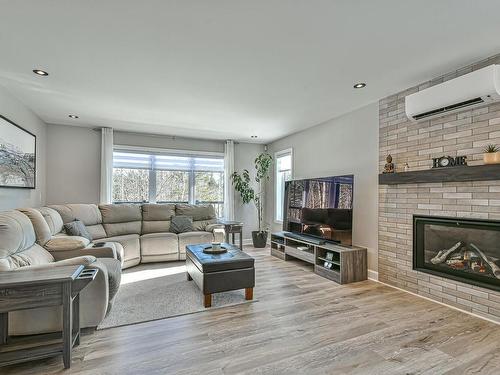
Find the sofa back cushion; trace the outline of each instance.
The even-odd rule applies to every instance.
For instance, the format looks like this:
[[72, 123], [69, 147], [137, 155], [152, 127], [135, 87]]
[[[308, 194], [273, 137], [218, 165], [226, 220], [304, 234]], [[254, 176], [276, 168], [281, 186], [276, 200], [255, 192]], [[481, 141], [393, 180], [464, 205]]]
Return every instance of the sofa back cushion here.
[[66, 204], [64, 205], [51, 205], [49, 207], [57, 211], [61, 216], [64, 223], [72, 222], [76, 220], [81, 220], [94, 240], [106, 237], [106, 233], [102, 223], [103, 222], [101, 213], [96, 204]]
[[33, 208], [20, 208], [18, 210], [27, 216], [31, 222], [34, 230], [37, 243], [43, 246], [51, 239], [52, 235], [48, 224], [41, 213], [37, 210]]
[[136, 204], [110, 204], [106, 205], [100, 205], [99, 208], [101, 212], [103, 224], [107, 237], [111, 237], [132, 234], [141, 234], [142, 214], [141, 206]]
[[171, 218], [175, 215], [175, 204], [143, 204], [142, 207], [142, 234], [159, 233], [164, 233], [170, 231]]
[[198, 221], [202, 221], [207, 220], [216, 219], [216, 216], [214, 206], [210, 204], [206, 205], [179, 204], [176, 204], [176, 215], [183, 216], [187, 216], [192, 218], [193, 222]]
[[0, 213], [0, 271], [6, 271], [24, 266], [49, 263], [55, 261], [50, 253], [35, 243], [36, 236], [30, 219], [25, 215], [18, 211], [6, 211]]
[[47, 207], [42, 207], [37, 210], [41, 213], [49, 227], [51, 234], [51, 235], [55, 235], [63, 230], [63, 220], [60, 214], [55, 210], [51, 208]]

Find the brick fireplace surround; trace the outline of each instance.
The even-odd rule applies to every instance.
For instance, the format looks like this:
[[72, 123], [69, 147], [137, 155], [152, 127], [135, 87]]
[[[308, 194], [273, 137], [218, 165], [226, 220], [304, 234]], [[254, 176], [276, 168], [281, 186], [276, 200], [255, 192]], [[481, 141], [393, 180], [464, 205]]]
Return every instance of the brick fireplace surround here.
[[[378, 260], [380, 281], [472, 313], [482, 316], [500, 323], [500, 293], [482, 288], [412, 270], [412, 218], [413, 214], [500, 220], [500, 175], [498, 181], [404, 184], [379, 187], [379, 243]], [[392, 154], [398, 172], [407, 161], [412, 171], [432, 168], [432, 157], [467, 155], [469, 165], [482, 164], [483, 147], [491, 143], [500, 144], [500, 103], [419, 123], [411, 123], [405, 115], [404, 96], [492, 64], [500, 64], [500, 54], [490, 58], [381, 100], [379, 104], [379, 168], [382, 173], [387, 154]]]

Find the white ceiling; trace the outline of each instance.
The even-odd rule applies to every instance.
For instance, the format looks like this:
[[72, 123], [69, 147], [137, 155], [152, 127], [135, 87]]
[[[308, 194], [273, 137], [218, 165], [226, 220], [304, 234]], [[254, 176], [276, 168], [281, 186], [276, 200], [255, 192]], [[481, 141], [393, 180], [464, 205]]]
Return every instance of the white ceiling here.
[[[156, 0], [0, 0], [0, 85], [4, 86], [48, 123], [88, 126], [110, 126], [116, 129], [195, 137], [249, 141], [251, 135], [258, 135], [258, 142], [268, 142], [348, 112], [388, 95], [452, 70], [500, 52], [500, 1], [442, 0], [403, 1], [399, 0], [294, 0], [180, 0], [176, 1]], [[50, 77], [38, 77], [31, 72], [36, 67], [50, 72]], [[353, 90], [352, 85], [361, 80], [369, 85], [363, 90]], [[78, 120], [68, 119], [69, 113], [80, 115]]]

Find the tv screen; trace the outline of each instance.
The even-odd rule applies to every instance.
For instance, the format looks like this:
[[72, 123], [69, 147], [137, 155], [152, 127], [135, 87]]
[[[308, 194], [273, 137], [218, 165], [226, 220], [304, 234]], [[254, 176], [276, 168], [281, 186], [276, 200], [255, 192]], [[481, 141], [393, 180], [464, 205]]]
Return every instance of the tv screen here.
[[352, 245], [352, 217], [354, 176], [349, 174], [344, 176], [336, 176], [287, 181], [285, 185], [283, 230], [296, 233], [317, 237], [347, 245]]

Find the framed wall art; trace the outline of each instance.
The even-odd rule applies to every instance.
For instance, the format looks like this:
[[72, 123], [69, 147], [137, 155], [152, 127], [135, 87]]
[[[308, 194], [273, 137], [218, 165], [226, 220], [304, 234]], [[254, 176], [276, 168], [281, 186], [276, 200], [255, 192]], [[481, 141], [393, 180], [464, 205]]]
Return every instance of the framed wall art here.
[[36, 136], [8, 119], [0, 115], [0, 187], [13, 188], [20, 188], [35, 189], [36, 183]]

